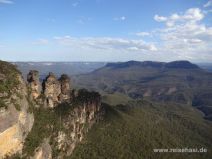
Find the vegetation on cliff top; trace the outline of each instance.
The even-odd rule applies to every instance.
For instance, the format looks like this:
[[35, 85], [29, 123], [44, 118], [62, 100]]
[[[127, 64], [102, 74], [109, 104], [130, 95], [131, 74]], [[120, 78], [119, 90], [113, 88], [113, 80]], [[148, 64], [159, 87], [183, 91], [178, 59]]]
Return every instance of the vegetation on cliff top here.
[[14, 88], [16, 88], [18, 86], [19, 82], [17, 75], [21, 73], [17, 70], [16, 66], [9, 63], [8, 62], [0, 61], [0, 95], [1, 93], [0, 100], [0, 107], [5, 107], [6, 109], [7, 105], [5, 103], [4, 99], [8, 99], [13, 92], [14, 94]]
[[[202, 158], [209, 159], [212, 154], [211, 150], [212, 136], [210, 132], [212, 132], [212, 122], [203, 119], [201, 114], [191, 106], [183, 105], [161, 105], [144, 101], [138, 101], [136, 102], [131, 102], [127, 105], [120, 105], [113, 107], [107, 106], [106, 116], [105, 120], [94, 125], [94, 126], [88, 133], [82, 144], [77, 147], [70, 159], [77, 159], [82, 158], [86, 159], [93, 158], [91, 159], [110, 158], [112, 159], [127, 158], [139, 159], [144, 158], [157, 158], [161, 159], [178, 158], [185, 159]], [[154, 153], [152, 149], [163, 148], [203, 148], [201, 147], [207, 148], [208, 152], [206, 153]]]
[[68, 103], [69, 102], [62, 103], [57, 106], [53, 109], [48, 109], [43, 107], [43, 105], [42, 105], [38, 108], [31, 106], [31, 108], [35, 118], [33, 127], [31, 131], [28, 135], [25, 141], [24, 145], [23, 154], [26, 156], [33, 156], [33, 154], [36, 148], [39, 147], [45, 138], [50, 138], [50, 143], [52, 146], [53, 152], [53, 156], [57, 156], [58, 151], [54, 145], [55, 144], [53, 138], [57, 135], [59, 131], [64, 131], [62, 132], [71, 131], [66, 128], [65, 128], [63, 123], [68, 117], [71, 113], [74, 108], [83, 106], [82, 102], [87, 102], [92, 101], [96, 99], [98, 100], [100, 96], [98, 93], [94, 92], [88, 92], [87, 90], [83, 89], [78, 91], [78, 97], [74, 98], [72, 102]]

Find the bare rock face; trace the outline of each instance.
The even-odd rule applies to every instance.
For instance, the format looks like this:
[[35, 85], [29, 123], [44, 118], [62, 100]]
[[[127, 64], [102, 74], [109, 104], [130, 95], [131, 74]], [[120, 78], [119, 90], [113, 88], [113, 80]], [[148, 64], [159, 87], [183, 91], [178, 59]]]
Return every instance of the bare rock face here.
[[29, 84], [29, 86], [31, 90], [31, 94], [33, 98], [33, 99], [37, 99], [41, 93], [41, 85], [39, 79], [39, 72], [35, 70], [31, 70], [27, 76], [27, 80]]
[[61, 85], [60, 83], [56, 78], [54, 74], [50, 72], [45, 81], [44, 82], [44, 86], [43, 90], [46, 100], [48, 107], [52, 108], [56, 106], [57, 103], [59, 103], [59, 96], [61, 93]]
[[[58, 80], [53, 73], [50, 73], [43, 82], [42, 87], [39, 81], [39, 75], [38, 71], [30, 71], [27, 77], [28, 84], [27, 86], [21, 75], [16, 68], [8, 63], [0, 61], [0, 142], [0, 158], [10, 157], [13, 155], [18, 155], [21, 157], [35, 159], [51, 159], [53, 158], [62, 159], [72, 154], [74, 149], [83, 139], [90, 127], [102, 117], [102, 107], [100, 94], [96, 92], [89, 92], [86, 90], [71, 90], [70, 79], [65, 73]], [[44, 133], [38, 137], [37, 135], [42, 132]], [[30, 144], [35, 141], [37, 145]]]
[[[4, 158], [5, 156], [9, 156], [17, 153], [21, 153], [25, 139], [30, 131], [32, 127], [34, 122], [34, 118], [33, 114], [29, 112], [29, 102], [27, 98], [27, 88], [24, 81], [19, 73], [16, 73], [12, 80], [16, 80], [16, 84], [12, 87], [9, 89], [7, 93], [3, 92], [0, 93], [7, 94], [7, 96], [3, 98], [5, 99], [0, 99], [0, 100], [5, 102], [5, 107], [0, 107], [0, 158]], [[10, 76], [6, 75], [5, 79]], [[10, 79], [12, 78], [8, 78], [8, 80]]]
[[92, 126], [95, 123], [99, 120], [100, 120], [103, 115], [104, 112], [101, 103], [100, 95], [98, 94], [93, 94], [92, 98], [84, 96], [84, 94], [80, 93], [78, 97], [74, 97], [80, 99], [85, 97], [86, 99], [87, 97], [87, 101], [83, 101], [77, 104], [77, 106], [73, 108], [71, 112], [67, 117], [62, 119], [62, 123], [64, 128], [64, 130], [58, 131], [58, 135], [54, 138], [56, 145], [56, 149], [60, 152], [61, 152], [58, 156], [58, 158], [63, 158], [66, 156], [70, 156], [75, 148], [83, 139], [85, 135]]
[[[89, 92], [86, 90], [79, 90], [76, 96], [69, 102], [62, 103], [58, 105], [52, 109], [51, 113], [55, 114], [56, 125], [50, 122], [46, 124], [49, 125], [42, 128], [43, 129], [48, 129], [49, 135], [46, 135], [50, 138], [48, 140], [44, 139], [42, 143], [35, 149], [34, 154], [32, 159], [45, 159], [50, 158], [62, 159], [67, 157], [71, 155], [78, 144], [82, 141], [86, 134], [92, 126], [94, 124], [101, 119], [104, 113], [104, 110], [101, 104], [101, 98], [99, 93], [93, 92]], [[48, 109], [43, 108], [48, 111]]]
[[[41, 104], [43, 103], [46, 107], [54, 108], [54, 107], [63, 102], [68, 102], [71, 100], [72, 94], [71, 96], [71, 91], [70, 78], [65, 74], [61, 75], [61, 76], [58, 80], [55, 75], [51, 72], [49, 74], [43, 82], [41, 87], [41, 85], [39, 81], [39, 75], [38, 71], [32, 70], [34, 71], [30, 71], [27, 77], [28, 85], [31, 91], [31, 96]], [[42, 99], [38, 98], [40, 97], [44, 98]]]
[[69, 75], [63, 74], [59, 79], [61, 86], [61, 93], [59, 97], [60, 101], [62, 102], [66, 101], [70, 99], [71, 89], [70, 82], [70, 78], [67, 76]]
[[52, 150], [50, 144], [49, 146], [49, 141], [48, 139], [44, 139], [43, 144], [42, 142], [41, 146], [36, 149], [34, 157], [31, 158], [33, 159], [52, 159]]

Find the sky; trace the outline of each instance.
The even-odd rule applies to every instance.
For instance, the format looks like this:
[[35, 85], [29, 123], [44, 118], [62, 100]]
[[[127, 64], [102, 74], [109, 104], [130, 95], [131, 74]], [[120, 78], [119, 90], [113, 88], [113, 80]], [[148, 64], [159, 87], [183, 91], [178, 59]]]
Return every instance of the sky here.
[[212, 0], [0, 0], [0, 60], [13, 61], [127, 61], [131, 60], [146, 61], [163, 61], [186, 60], [193, 62], [207, 62], [212, 63]]

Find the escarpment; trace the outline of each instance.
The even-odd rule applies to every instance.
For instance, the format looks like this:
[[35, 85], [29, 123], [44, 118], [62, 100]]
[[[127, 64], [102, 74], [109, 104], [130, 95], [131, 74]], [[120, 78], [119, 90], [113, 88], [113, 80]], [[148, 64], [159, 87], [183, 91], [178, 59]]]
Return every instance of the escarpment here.
[[6, 62], [0, 61], [0, 158], [4, 158], [5, 156], [9, 156], [17, 153], [21, 154], [25, 139], [30, 131], [33, 125], [34, 121], [34, 117], [30, 110], [30, 102], [28, 98], [28, 93], [26, 85], [21, 75], [16, 67]]
[[48, 159], [55, 158], [63, 158], [71, 155], [74, 149], [83, 139], [89, 129], [96, 122], [102, 118], [104, 114], [104, 110], [101, 105], [101, 98], [98, 92], [88, 92], [86, 89], [76, 90], [71, 87], [71, 80], [65, 73], [58, 78], [51, 72], [42, 82], [40, 79], [38, 70], [31, 70], [27, 76], [27, 82], [24, 81], [21, 75], [14, 65], [8, 64], [10, 63], [0, 61], [0, 158], [9, 158], [18, 156], [20, 158]]
[[[28, 80], [28, 86], [30, 91], [30, 95], [33, 100], [34, 98], [34, 105], [36, 105], [33, 110], [35, 117], [35, 123], [30, 133], [27, 138], [24, 149], [24, 155], [30, 156], [34, 158], [44, 159], [47, 158], [63, 158], [70, 155], [73, 151], [77, 144], [81, 142], [86, 133], [93, 124], [102, 118], [104, 111], [101, 105], [101, 98], [99, 93], [95, 92], [88, 92], [86, 89], [76, 90], [71, 87], [71, 80], [68, 76], [64, 74], [57, 78], [52, 72], [41, 82], [37, 81], [38, 75], [38, 71], [30, 71], [28, 77], [36, 77], [36, 80], [32, 80]], [[39, 137], [35, 135], [39, 133]], [[35, 82], [37, 80], [35, 88]]]

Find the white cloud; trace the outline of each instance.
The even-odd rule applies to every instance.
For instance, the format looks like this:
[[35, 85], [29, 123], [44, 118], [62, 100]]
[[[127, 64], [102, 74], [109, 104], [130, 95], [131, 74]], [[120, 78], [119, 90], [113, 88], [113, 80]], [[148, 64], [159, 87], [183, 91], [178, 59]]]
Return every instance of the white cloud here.
[[151, 43], [147, 43], [142, 40], [132, 40], [120, 38], [101, 37], [100, 38], [96, 37], [88, 37], [78, 38], [69, 36], [65, 36], [63, 37], [54, 37], [54, 38], [57, 42], [58, 43], [62, 45], [74, 47], [78, 48], [102, 50], [113, 50], [117, 52], [131, 50], [142, 52], [156, 51], [157, 49], [155, 45]]
[[135, 34], [138, 36], [148, 36], [152, 35], [148, 32], [139, 32]]
[[[103, 61], [104, 60], [112, 59], [116, 56], [116, 59], [121, 59], [128, 60], [133, 58], [139, 60], [156, 60], [161, 61], [181, 60], [204, 61], [212, 61], [212, 28], [211, 24], [205, 25], [203, 19], [208, 14], [203, 14], [202, 10], [198, 8], [190, 8], [184, 12], [176, 13], [166, 16], [160, 16], [158, 15], [154, 17], [155, 21], [165, 24], [163, 28], [151, 30], [147, 32], [142, 32], [134, 33], [134, 35], [141, 36], [134, 39], [125, 38], [107, 37], [73, 37], [69, 35], [55, 37], [50, 41], [43, 39], [39, 39], [36, 44], [49, 44], [47, 43], [55, 44], [55, 46], [58, 50], [62, 50], [71, 55], [75, 53], [81, 56], [86, 59], [88, 56], [96, 59], [104, 57]], [[152, 40], [152, 42], [146, 42], [140, 39], [144, 36], [148, 36], [148, 40]]]
[[210, 0], [205, 4], [203, 5], [205, 8], [210, 7], [212, 6], [212, 0]]
[[0, 0], [0, 3], [9, 4], [13, 4], [14, 2], [10, 0]]
[[155, 37], [159, 37], [160, 41], [159, 40], [160, 46], [159, 48], [158, 46], [158, 53], [163, 52], [164, 54], [167, 53], [166, 56], [172, 56], [177, 58], [186, 59], [191, 59], [191, 57], [195, 60], [212, 60], [212, 27], [208, 26], [207, 26], [201, 21], [203, 20], [205, 16], [202, 11], [198, 8], [190, 8], [183, 13], [177, 14], [179, 13], [175, 13], [169, 16], [163, 18], [163, 21], [159, 20], [155, 20], [166, 24], [164, 28], [152, 31], [153, 36]]
[[202, 20], [204, 18], [204, 14], [203, 11], [202, 11], [198, 8], [191, 8], [187, 10], [182, 14], [179, 14], [175, 13], [168, 17], [160, 16], [156, 14], [154, 17], [154, 19], [158, 22], [166, 22], [166, 25], [169, 27], [171, 27], [175, 25], [176, 23], [188, 21], [196, 22]]
[[123, 16], [119, 19], [124, 20], [126, 20], [126, 18], [127, 17]]
[[181, 16], [182, 20], [188, 20], [199, 21], [203, 19], [204, 17], [204, 15], [202, 11], [198, 8], [191, 8], [187, 10], [183, 16]]
[[119, 21], [125, 21], [126, 19], [126, 17], [124, 16], [120, 16], [122, 17], [116, 17], [112, 20]]
[[165, 61], [176, 60], [208, 61], [212, 61], [212, 26], [203, 24], [203, 20], [205, 16], [199, 8], [191, 8], [182, 13], [175, 13], [168, 16], [160, 16], [158, 15], [153, 18], [159, 22], [165, 24], [163, 28], [155, 29], [151, 31], [145, 32], [140, 32], [133, 34], [141, 37], [145, 36], [149, 36], [152, 40], [152, 42], [146, 42], [140, 39], [126, 39], [122, 38], [102, 37], [84, 37], [80, 38], [69, 36], [55, 37], [54, 39], [56, 43], [67, 48], [68, 49], [73, 49], [74, 51], [94, 53], [105, 53], [105, 55], [111, 55], [115, 54], [119, 55], [122, 53], [127, 53], [128, 57], [132, 54], [141, 55], [142, 59], [161, 60]]
[[167, 17], [160, 16], [156, 14], [154, 17], [155, 20], [159, 22], [162, 22], [167, 21]]

